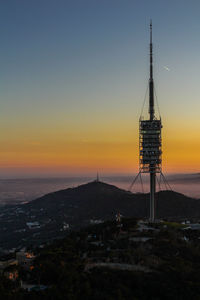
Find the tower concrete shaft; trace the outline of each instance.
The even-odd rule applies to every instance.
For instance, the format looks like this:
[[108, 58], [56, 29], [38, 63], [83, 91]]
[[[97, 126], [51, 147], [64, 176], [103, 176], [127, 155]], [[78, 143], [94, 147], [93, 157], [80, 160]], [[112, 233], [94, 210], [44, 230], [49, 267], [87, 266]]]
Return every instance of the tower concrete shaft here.
[[[154, 107], [154, 90], [153, 71], [153, 53], [152, 34], [152, 22], [150, 22], [150, 69], [149, 88], [149, 113], [150, 121], [153, 121], [155, 117], [154, 112], [155, 114]], [[155, 218], [155, 201], [156, 181], [156, 176], [155, 163], [152, 162], [151, 161], [149, 171], [150, 169], [150, 222], [154, 222]]]

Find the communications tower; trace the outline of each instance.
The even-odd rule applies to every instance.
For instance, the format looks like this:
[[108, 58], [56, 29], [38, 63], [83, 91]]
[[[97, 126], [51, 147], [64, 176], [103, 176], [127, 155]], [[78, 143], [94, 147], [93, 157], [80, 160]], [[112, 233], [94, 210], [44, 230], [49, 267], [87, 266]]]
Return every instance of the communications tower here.
[[154, 101], [154, 91], [153, 68], [153, 55], [152, 32], [152, 22], [150, 22], [150, 66], [149, 89], [149, 119], [144, 120], [140, 116], [139, 125], [139, 153], [140, 173], [150, 173], [150, 221], [154, 223], [155, 217], [155, 202], [156, 180], [156, 173], [161, 173], [161, 164], [162, 160], [161, 155], [162, 155], [161, 144], [161, 131], [162, 127], [161, 118], [160, 116], [158, 120], [155, 116]]
[[[144, 118], [141, 114], [139, 121], [139, 172], [131, 185], [130, 190], [139, 176], [140, 176], [141, 182], [142, 183], [141, 173], [149, 173], [150, 177], [150, 203], [149, 216], [150, 222], [155, 222], [155, 203], [156, 181], [156, 174], [160, 172], [160, 182], [158, 181], [159, 187], [162, 178], [166, 188], [172, 190], [169, 184], [165, 178], [162, 172], [162, 143], [161, 134], [162, 126], [161, 117], [156, 117], [154, 103], [154, 91], [153, 68], [153, 55], [152, 32], [152, 22], [150, 22], [150, 70], [148, 87], [149, 89], [149, 101], [148, 118], [144, 119]], [[143, 183], [142, 186], [143, 189]]]

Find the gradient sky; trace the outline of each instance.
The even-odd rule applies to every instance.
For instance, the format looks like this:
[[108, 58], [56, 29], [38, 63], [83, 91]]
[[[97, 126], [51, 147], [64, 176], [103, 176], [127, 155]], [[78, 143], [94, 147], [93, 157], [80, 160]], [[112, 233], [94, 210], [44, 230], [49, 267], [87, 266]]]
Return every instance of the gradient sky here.
[[154, 65], [154, 74], [156, 90], [163, 123], [163, 172], [200, 172], [200, 0], [186, 0], [72, 0], [0, 0], [0, 143], [0, 177], [86, 174], [94, 174], [97, 170], [102, 174], [136, 173], [138, 168], [138, 122], [148, 82], [149, 20], [153, 19]]

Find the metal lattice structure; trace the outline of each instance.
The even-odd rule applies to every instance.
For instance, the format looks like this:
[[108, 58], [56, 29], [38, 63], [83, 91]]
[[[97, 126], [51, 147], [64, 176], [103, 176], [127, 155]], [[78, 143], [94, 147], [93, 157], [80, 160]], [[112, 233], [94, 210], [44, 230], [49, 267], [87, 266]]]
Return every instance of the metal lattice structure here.
[[139, 124], [139, 164], [140, 164], [139, 168], [141, 173], [151, 173], [149, 172], [160, 173], [161, 171], [162, 155], [162, 151], [161, 147], [162, 145], [161, 132], [162, 126], [161, 119], [157, 120], [156, 119], [150, 120], [142, 120], [140, 117]]

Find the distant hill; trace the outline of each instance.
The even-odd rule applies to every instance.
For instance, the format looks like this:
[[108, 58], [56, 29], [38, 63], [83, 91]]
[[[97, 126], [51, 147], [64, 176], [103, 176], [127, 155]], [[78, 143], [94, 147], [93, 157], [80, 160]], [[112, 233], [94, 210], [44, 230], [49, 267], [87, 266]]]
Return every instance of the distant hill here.
[[[25, 205], [26, 209], [35, 209], [44, 208], [51, 212], [54, 214], [61, 212], [71, 213], [69, 217], [72, 217], [79, 220], [86, 220], [88, 218], [113, 218], [118, 211], [126, 216], [143, 217], [148, 217], [149, 211], [149, 194], [143, 194], [139, 193], [135, 194], [121, 189], [109, 184], [94, 181], [87, 184], [81, 185], [79, 187], [63, 190], [48, 194]], [[185, 218], [194, 217], [200, 217], [200, 200], [194, 199], [177, 192], [171, 191], [159, 191], [156, 195], [157, 218], [174, 217], [187, 217]]]
[[[75, 188], [70, 188], [51, 193], [32, 201], [26, 204], [14, 206], [10, 208], [1, 209], [0, 214], [0, 248], [21, 247], [29, 244], [36, 245], [57, 238], [65, 236], [69, 225], [69, 229], [75, 230], [79, 228], [90, 224], [90, 220], [102, 220], [113, 219], [118, 212], [127, 217], [134, 217], [141, 218], [148, 217], [149, 211], [149, 194], [134, 194], [111, 185], [101, 182], [94, 181]], [[168, 218], [172, 219], [191, 218], [200, 219], [200, 200], [194, 199], [172, 191], [163, 191], [156, 194], [157, 218]]]

